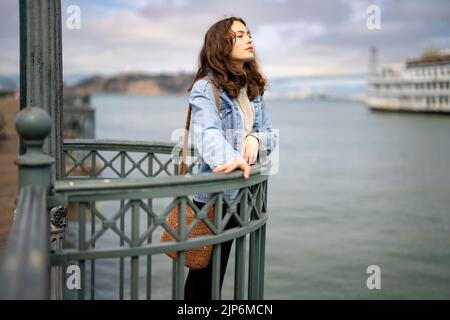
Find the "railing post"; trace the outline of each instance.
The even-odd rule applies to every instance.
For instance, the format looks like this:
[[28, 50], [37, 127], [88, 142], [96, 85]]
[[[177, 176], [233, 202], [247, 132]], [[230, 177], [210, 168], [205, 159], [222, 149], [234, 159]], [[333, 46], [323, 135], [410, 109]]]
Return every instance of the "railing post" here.
[[[43, 153], [43, 144], [51, 129], [51, 119], [47, 112], [42, 108], [34, 107], [27, 107], [20, 112], [16, 119], [16, 128], [26, 148], [26, 152], [18, 158], [16, 162], [19, 167], [19, 188], [29, 185], [39, 185], [44, 186], [49, 195], [52, 183], [51, 179], [53, 170], [54, 158]], [[61, 251], [63, 243], [65, 227], [67, 222], [67, 208], [60, 206], [50, 209], [50, 219], [51, 233], [48, 238], [50, 242], [50, 250], [53, 252]], [[64, 298], [64, 275], [62, 266], [53, 266], [50, 271], [50, 299], [59, 300]]]
[[[40, 108], [33, 108], [29, 107], [22, 110], [16, 117], [16, 129], [24, 143], [25, 153], [19, 156], [15, 162], [18, 166], [19, 176], [19, 189], [21, 193], [25, 188], [36, 187], [25, 205], [22, 202], [18, 203], [18, 209], [8, 244], [4, 264], [9, 265], [16, 263], [20, 269], [6, 271], [11, 274], [16, 271], [14, 280], [10, 285], [11, 292], [5, 293], [14, 297], [28, 299], [46, 299], [49, 295], [48, 259], [49, 255], [49, 230], [46, 200], [50, 190], [52, 169], [55, 160], [42, 152], [43, 142], [50, 132], [51, 126], [51, 120], [46, 111]], [[34, 225], [27, 224], [32, 216]], [[29, 283], [33, 288], [26, 288]], [[19, 283], [24, 280], [28, 283]], [[43, 192], [45, 196], [41, 197]]]

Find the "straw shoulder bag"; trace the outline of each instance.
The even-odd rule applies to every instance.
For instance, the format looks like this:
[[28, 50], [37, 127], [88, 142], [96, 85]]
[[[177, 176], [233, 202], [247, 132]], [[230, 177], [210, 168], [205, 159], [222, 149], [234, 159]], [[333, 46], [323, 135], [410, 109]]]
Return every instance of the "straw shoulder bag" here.
[[[209, 263], [212, 252], [212, 245], [195, 248], [185, 250], [185, 266], [191, 269], [196, 270], [205, 268]], [[189, 105], [183, 140], [182, 153], [179, 169], [179, 175], [184, 175], [186, 170], [186, 158], [192, 107]], [[192, 230], [188, 235], [188, 238], [191, 238], [213, 234], [208, 227], [203, 221], [198, 221], [197, 225]], [[178, 223], [179, 219], [178, 204], [168, 215], [166, 223], [168, 227], [172, 229], [174, 233], [178, 233]], [[186, 202], [185, 224], [186, 231], [195, 219], [195, 214], [190, 206]], [[216, 87], [213, 81], [209, 77], [206, 78], [212, 86], [214, 93], [216, 106], [219, 113], [220, 113], [220, 98]], [[159, 242], [176, 241], [165, 228]], [[207, 211], [207, 218], [214, 224], [214, 205]], [[168, 251], [164, 253], [176, 261], [177, 259], [177, 251]]]

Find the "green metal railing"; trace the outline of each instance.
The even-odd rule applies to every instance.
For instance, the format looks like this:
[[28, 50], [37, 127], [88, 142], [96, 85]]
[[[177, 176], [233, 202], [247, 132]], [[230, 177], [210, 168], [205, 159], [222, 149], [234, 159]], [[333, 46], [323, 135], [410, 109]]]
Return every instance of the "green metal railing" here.
[[[139, 257], [146, 257], [146, 298], [151, 299], [152, 267], [152, 255], [175, 250], [179, 252], [179, 260], [173, 262], [172, 287], [172, 299], [183, 299], [184, 266], [184, 249], [213, 244], [213, 298], [219, 299], [221, 295], [219, 288], [220, 243], [236, 238], [235, 299], [245, 298], [244, 290], [246, 247], [246, 237], [250, 235], [248, 282], [248, 299], [261, 299], [263, 294], [264, 252], [266, 209], [267, 177], [264, 173], [267, 166], [262, 164], [253, 168], [249, 179], [244, 181], [241, 173], [213, 175], [172, 177], [178, 170], [174, 155], [179, 153], [173, 143], [146, 143], [115, 141], [70, 140], [64, 143], [64, 155], [73, 162], [67, 169], [67, 175], [78, 169], [89, 177], [68, 176], [62, 181], [57, 181], [54, 188], [55, 194], [78, 207], [77, 218], [78, 244], [76, 249], [65, 249], [61, 252], [52, 254], [51, 259], [53, 265], [66, 264], [70, 261], [76, 261], [80, 267], [82, 275], [86, 274], [86, 262], [90, 261], [90, 298], [95, 298], [95, 260], [100, 259], [120, 258], [119, 277], [119, 298], [124, 300], [124, 258], [131, 257], [131, 288], [130, 298], [135, 299], [139, 298]], [[172, 234], [178, 241], [171, 243], [159, 243], [157, 234], [163, 228], [172, 233], [166, 224], [166, 215], [176, 206], [183, 207], [189, 205], [197, 215], [198, 221], [202, 220], [212, 229], [213, 235], [189, 240], [187, 236], [189, 230], [180, 229], [178, 234]], [[121, 202], [119, 209], [109, 216], [97, 208], [96, 204], [104, 200]], [[189, 196], [199, 193], [212, 193], [211, 199], [203, 209], [199, 211]], [[118, 247], [100, 247], [96, 245], [109, 229], [117, 236]], [[226, 203], [227, 211], [222, 219], [221, 209], [224, 202], [224, 191], [240, 187], [239, 193], [232, 203]], [[153, 202], [165, 198], [171, 201], [157, 213], [153, 206]], [[205, 219], [207, 210], [211, 205], [215, 205], [215, 224]], [[198, 160], [192, 147], [189, 154], [192, 159], [187, 171], [192, 173]], [[226, 223], [231, 219], [235, 219], [240, 227], [224, 231]], [[77, 298], [86, 299], [86, 278], [82, 277], [82, 287]], [[128, 233], [125, 227], [125, 219], [128, 212], [130, 213]], [[133, 173], [141, 175], [144, 178], [125, 178]], [[147, 218], [145, 227], [140, 226], [142, 215]], [[239, 203], [240, 211], [236, 211]]]
[[[104, 140], [70, 139], [66, 139], [64, 142], [63, 154], [64, 152], [65, 162], [70, 164], [65, 173], [64, 178], [70, 177], [71, 178], [99, 177], [124, 178], [129, 177], [134, 174], [140, 177], [170, 176], [177, 175], [178, 167], [178, 160], [179, 148], [175, 147], [174, 143], [156, 142]], [[188, 150], [187, 160], [189, 164], [186, 169], [187, 174], [195, 173], [196, 165], [200, 163], [200, 159], [194, 148], [191, 145]], [[77, 170], [78, 174], [74, 175]]]
[[4, 254], [2, 258], [2, 271], [0, 274], [0, 299], [41, 299], [48, 296], [49, 288], [49, 276], [48, 272], [49, 258], [49, 222], [46, 205], [47, 193], [44, 187], [35, 185], [31, 185], [22, 188], [17, 201], [16, 218], [11, 229], [11, 234]]
[[[186, 249], [213, 244], [213, 276], [212, 299], [220, 299], [219, 276], [222, 243], [236, 238], [234, 281], [234, 298], [263, 299], [264, 276], [265, 228], [267, 217], [267, 184], [269, 163], [260, 163], [252, 168], [250, 178], [244, 180], [241, 173], [195, 175], [199, 158], [192, 146], [189, 151], [187, 175], [177, 177], [179, 149], [174, 143], [72, 140], [65, 141], [63, 153], [68, 164], [64, 179], [51, 182], [53, 159], [42, 152], [43, 143], [50, 130], [51, 119], [42, 108], [27, 108], [19, 113], [16, 123], [17, 129], [24, 142], [27, 151], [18, 158], [20, 195], [18, 199], [17, 217], [14, 223], [8, 245], [2, 260], [0, 276], [2, 280], [0, 293], [2, 298], [64, 298], [64, 271], [69, 264], [75, 263], [80, 267], [81, 287], [77, 294], [79, 299], [96, 299], [96, 261], [104, 259], [118, 259], [119, 290], [117, 299], [140, 299], [140, 259], [145, 258], [146, 298], [152, 299], [152, 259], [154, 255], [170, 251], [178, 251], [178, 259], [172, 262], [172, 299], [182, 299], [185, 274], [184, 257]], [[187, 231], [183, 224], [176, 233], [166, 225], [167, 215], [177, 205], [181, 213], [187, 205], [195, 212], [194, 224]], [[61, 245], [66, 224], [63, 219], [68, 207], [72, 220], [69, 227], [77, 226], [77, 244], [72, 247]], [[187, 236], [198, 221], [202, 221], [212, 230], [212, 235], [193, 238]], [[191, 195], [206, 193], [212, 195], [209, 201], [201, 210], [192, 202]], [[160, 243], [159, 235], [165, 228], [177, 241]], [[102, 210], [98, 203], [115, 201], [120, 204], [116, 210]], [[225, 198], [226, 190], [240, 189], [236, 197], [231, 203]], [[214, 224], [206, 218], [206, 211], [214, 204]], [[116, 238], [116, 242], [102, 241], [109, 230]], [[125, 261], [128, 257], [131, 261], [129, 278], [125, 276]], [[230, 219], [235, 219], [238, 226], [230, 229], [224, 229]], [[126, 298], [124, 287], [130, 284], [130, 296]], [[154, 205], [161, 200], [167, 201], [164, 205]], [[246, 247], [248, 237], [250, 242], [248, 253]], [[69, 175], [79, 171], [79, 176]], [[89, 284], [86, 276], [89, 272]], [[247, 291], [245, 295], [247, 277]]]
[[49, 259], [50, 247], [49, 243], [50, 235], [50, 221], [48, 212], [51, 170], [54, 160], [42, 152], [43, 141], [50, 132], [51, 120], [46, 111], [40, 108], [26, 108], [19, 113], [16, 118], [16, 128], [26, 148], [26, 152], [18, 158], [16, 162], [19, 167], [19, 195], [17, 199], [14, 222], [10, 234], [6, 248], [1, 260], [0, 279], [0, 299], [43, 299], [49, 296]]

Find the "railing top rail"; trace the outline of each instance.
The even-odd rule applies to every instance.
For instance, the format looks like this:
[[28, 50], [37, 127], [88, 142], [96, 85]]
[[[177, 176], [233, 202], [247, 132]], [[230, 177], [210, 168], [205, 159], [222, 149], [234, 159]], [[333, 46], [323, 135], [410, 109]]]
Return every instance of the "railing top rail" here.
[[[110, 150], [112, 151], [125, 149], [129, 151], [144, 152], [152, 151], [158, 153], [170, 153], [176, 146], [175, 142], [154, 141], [124, 140], [116, 140], [70, 139], [65, 139], [63, 146], [64, 150]], [[192, 144], [187, 146], [191, 153], [197, 154], [196, 149]], [[181, 146], [177, 149], [181, 150]]]
[[2, 258], [0, 277], [0, 299], [48, 299], [48, 276], [49, 254], [49, 220], [47, 212], [47, 191], [44, 186], [34, 185], [30, 185], [22, 188], [18, 197], [16, 218], [13, 224], [7, 246]]
[[270, 168], [268, 159], [266, 162], [256, 165], [252, 168], [248, 179], [242, 179], [242, 171], [237, 171], [227, 174], [222, 173], [216, 174], [209, 174], [189, 176], [174, 176], [151, 178], [110, 178], [106, 179], [98, 178], [67, 179], [56, 182], [54, 186], [54, 192], [68, 194], [72, 197], [80, 196], [84, 197], [90, 195], [94, 196], [96, 192], [99, 197], [109, 196], [130, 198], [130, 196], [138, 198], [144, 194], [148, 197], [163, 197], [180, 196], [201, 193], [208, 193], [219, 192], [237, 188], [247, 187], [264, 181], [268, 179], [267, 170]]

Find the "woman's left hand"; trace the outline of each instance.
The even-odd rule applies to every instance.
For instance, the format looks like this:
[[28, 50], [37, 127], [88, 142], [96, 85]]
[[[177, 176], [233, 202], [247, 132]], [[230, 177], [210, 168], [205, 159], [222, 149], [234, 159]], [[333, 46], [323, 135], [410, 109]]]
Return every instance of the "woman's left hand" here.
[[259, 141], [256, 137], [251, 135], [247, 135], [243, 142], [241, 146], [240, 154], [246, 161], [249, 165], [255, 164], [257, 160], [259, 148]]

